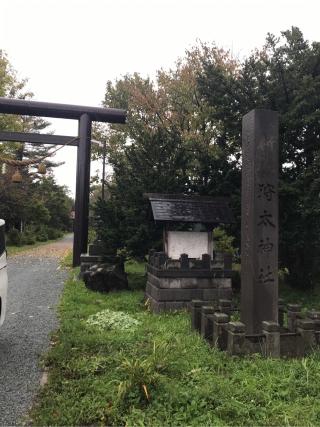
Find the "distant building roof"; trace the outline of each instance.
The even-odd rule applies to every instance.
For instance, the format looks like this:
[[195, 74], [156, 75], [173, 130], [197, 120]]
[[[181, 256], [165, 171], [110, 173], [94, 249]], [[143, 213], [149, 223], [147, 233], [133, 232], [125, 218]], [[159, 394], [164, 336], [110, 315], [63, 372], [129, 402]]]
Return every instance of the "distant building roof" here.
[[156, 221], [188, 222], [214, 224], [225, 223], [234, 223], [234, 218], [229, 205], [229, 200], [226, 198], [218, 198], [198, 196], [189, 196], [177, 194], [168, 194], [148, 193], [144, 195], [150, 200], [154, 219]]

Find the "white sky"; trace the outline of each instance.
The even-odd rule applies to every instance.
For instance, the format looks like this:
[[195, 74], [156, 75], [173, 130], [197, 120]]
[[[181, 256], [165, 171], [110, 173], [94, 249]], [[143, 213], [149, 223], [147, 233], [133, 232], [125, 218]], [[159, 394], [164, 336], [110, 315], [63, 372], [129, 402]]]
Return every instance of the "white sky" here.
[[[268, 32], [278, 35], [293, 25], [298, 26], [309, 40], [320, 41], [320, 0], [147, 0], [0, 0], [0, 48], [6, 52], [12, 65], [18, 72], [19, 78], [29, 78], [28, 86], [35, 94], [34, 99], [40, 101], [100, 106], [103, 99], [107, 80], [114, 80], [127, 73], [139, 72], [143, 75], [153, 75], [157, 69], [173, 66], [176, 59], [184, 54], [185, 50], [195, 44], [197, 39], [208, 42], [214, 41], [218, 46], [231, 49], [235, 56], [244, 56], [254, 48], [262, 45]], [[75, 185], [75, 148], [67, 147], [59, 152], [58, 159], [66, 161], [65, 165], [57, 168], [56, 175], [59, 184], [67, 185], [73, 194]], [[51, 119], [56, 134], [77, 135], [77, 121]], [[94, 164], [92, 172], [97, 168]]]

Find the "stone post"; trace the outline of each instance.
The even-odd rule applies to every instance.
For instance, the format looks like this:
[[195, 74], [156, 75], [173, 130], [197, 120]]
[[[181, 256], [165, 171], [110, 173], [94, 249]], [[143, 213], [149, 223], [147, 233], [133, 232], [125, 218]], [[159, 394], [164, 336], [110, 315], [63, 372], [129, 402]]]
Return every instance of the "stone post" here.
[[191, 329], [196, 331], [200, 331], [201, 329], [201, 308], [203, 304], [203, 301], [199, 300], [192, 300], [190, 304], [191, 318]]
[[299, 304], [288, 304], [287, 309], [288, 326], [288, 330], [291, 332], [296, 332], [297, 321], [301, 316], [301, 305]]
[[313, 321], [309, 319], [298, 319], [297, 322], [297, 333], [301, 336], [302, 340], [300, 342], [301, 346], [298, 346], [298, 356], [304, 356], [314, 348], [316, 343], [315, 334], [315, 328], [314, 321]]
[[231, 300], [225, 299], [219, 299], [219, 310], [222, 314], [223, 313], [230, 315], [231, 314], [232, 302]]
[[99, 255], [103, 255], [105, 250], [103, 244], [101, 240], [96, 240], [95, 242], [88, 245], [88, 254], [91, 255], [95, 256]]
[[241, 320], [246, 326], [248, 334], [261, 333], [262, 321], [266, 320], [278, 322], [278, 167], [278, 114], [274, 111], [262, 109], [256, 109], [243, 116], [242, 141], [242, 183], [241, 206]]
[[203, 269], [210, 270], [211, 268], [211, 258], [209, 254], [202, 254], [202, 267]]
[[184, 270], [189, 270], [189, 259], [188, 254], [181, 254], [180, 259], [180, 268]]
[[210, 315], [214, 313], [214, 307], [212, 306], [202, 306], [201, 311], [201, 322], [200, 333], [203, 338], [207, 340], [212, 340], [212, 334], [213, 332], [212, 327], [212, 323], [208, 317]]
[[154, 257], [156, 252], [155, 249], [151, 249], [149, 250], [149, 254], [148, 261], [150, 265], [153, 265], [154, 263]]
[[228, 338], [227, 326], [230, 319], [230, 318], [227, 314], [223, 313], [215, 312], [213, 315], [213, 331], [212, 344], [217, 347], [221, 350], [226, 350], [227, 346]]
[[265, 356], [275, 358], [279, 358], [280, 356], [280, 325], [275, 322], [263, 321], [262, 324], [262, 333], [265, 337], [265, 341], [264, 352]]
[[214, 306], [203, 305], [201, 308], [201, 318], [200, 333], [203, 337], [203, 338], [208, 340], [212, 340], [213, 329], [213, 325], [209, 318], [214, 312], [215, 310]]
[[151, 257], [153, 261], [154, 262], [152, 262], [155, 268], [162, 269], [164, 268], [167, 258], [166, 254], [163, 252], [154, 252], [152, 256]]
[[227, 352], [231, 355], [240, 355], [245, 353], [245, 325], [241, 322], [229, 322], [227, 327], [228, 329], [227, 348]]
[[315, 331], [320, 331], [320, 311], [312, 310], [311, 310], [307, 312], [307, 318], [308, 318], [314, 322], [315, 326]]
[[159, 264], [159, 268], [164, 268], [167, 258], [166, 254], [164, 253], [166, 252], [159, 252], [158, 254]]

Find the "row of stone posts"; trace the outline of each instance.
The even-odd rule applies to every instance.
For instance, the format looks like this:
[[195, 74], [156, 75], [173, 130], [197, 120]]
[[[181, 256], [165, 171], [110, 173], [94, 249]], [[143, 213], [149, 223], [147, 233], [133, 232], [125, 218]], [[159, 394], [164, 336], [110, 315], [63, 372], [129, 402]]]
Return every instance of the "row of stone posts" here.
[[[281, 325], [273, 321], [262, 321], [261, 329], [261, 333], [257, 334], [249, 334], [247, 333], [245, 324], [239, 321], [230, 321], [231, 315], [237, 311], [232, 305], [231, 300], [219, 299], [215, 305], [209, 305], [202, 301], [198, 300], [193, 300], [190, 305], [192, 329], [200, 333], [203, 338], [208, 341], [211, 345], [228, 352], [231, 355], [241, 355], [256, 352], [260, 352], [265, 356], [277, 358], [282, 355], [290, 357], [304, 356], [318, 344], [320, 340], [320, 312], [316, 311], [311, 311], [303, 315], [301, 311], [301, 306], [297, 304], [289, 304], [286, 308], [281, 300], [279, 306], [279, 318], [281, 321]], [[285, 316], [287, 319], [287, 328], [283, 328]]]

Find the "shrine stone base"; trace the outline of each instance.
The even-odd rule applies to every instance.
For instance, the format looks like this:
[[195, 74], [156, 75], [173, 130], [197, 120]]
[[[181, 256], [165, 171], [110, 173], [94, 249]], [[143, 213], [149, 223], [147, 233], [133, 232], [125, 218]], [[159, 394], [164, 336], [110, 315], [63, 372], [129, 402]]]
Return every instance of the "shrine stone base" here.
[[239, 317], [237, 308], [233, 307], [232, 302], [223, 300], [217, 304], [198, 300], [194, 300], [190, 303], [191, 321], [191, 328], [201, 334], [210, 344], [232, 355], [246, 355], [255, 353], [259, 353], [266, 357], [278, 358], [281, 357], [304, 357], [320, 345], [320, 311], [308, 311], [302, 315], [301, 306], [297, 304], [288, 304], [286, 307], [281, 301], [279, 305], [279, 323], [268, 321], [263, 321], [261, 325], [261, 333], [257, 334], [246, 334], [246, 324], [232, 319]]
[[153, 257], [149, 257], [149, 262], [147, 265], [147, 281], [145, 297], [149, 304], [150, 308], [153, 312], [171, 311], [179, 309], [188, 308], [190, 303], [194, 299], [198, 299], [202, 301], [217, 301], [220, 299], [230, 299], [232, 294], [231, 279], [232, 272], [231, 268], [227, 270], [223, 268], [214, 268], [210, 259], [204, 256], [202, 260], [194, 260], [190, 259], [186, 256], [177, 261], [169, 260], [164, 256], [161, 259], [162, 253], [156, 253]]

